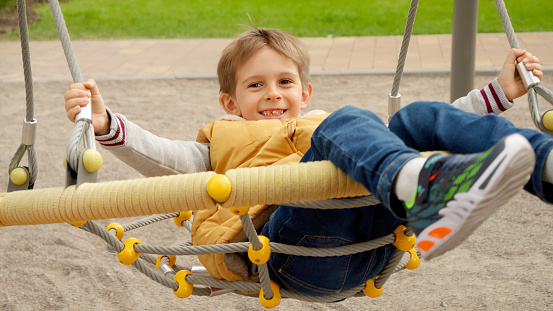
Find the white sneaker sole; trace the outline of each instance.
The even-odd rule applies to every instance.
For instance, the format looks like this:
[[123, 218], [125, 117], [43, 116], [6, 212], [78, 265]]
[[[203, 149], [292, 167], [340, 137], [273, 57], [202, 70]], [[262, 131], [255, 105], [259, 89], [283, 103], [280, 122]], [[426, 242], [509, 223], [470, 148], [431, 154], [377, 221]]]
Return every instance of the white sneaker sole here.
[[[501, 206], [506, 203], [522, 189], [529, 179], [535, 167], [535, 155], [532, 147], [525, 137], [519, 134], [511, 134], [505, 140], [505, 147], [498, 157], [493, 161], [482, 175], [467, 192], [457, 194], [439, 212], [443, 217], [422, 231], [417, 238], [416, 245], [423, 259], [429, 259], [439, 256], [461, 244], [480, 224], [488, 218]], [[487, 178], [491, 174], [491, 178]]]

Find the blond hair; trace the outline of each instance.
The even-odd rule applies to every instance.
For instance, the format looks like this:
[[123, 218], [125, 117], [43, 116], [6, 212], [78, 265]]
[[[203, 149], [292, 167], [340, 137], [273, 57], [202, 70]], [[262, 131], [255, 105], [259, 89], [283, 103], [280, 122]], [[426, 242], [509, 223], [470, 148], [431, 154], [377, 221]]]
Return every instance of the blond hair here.
[[217, 72], [218, 80], [220, 87], [220, 93], [228, 93], [234, 96], [237, 84], [236, 75], [238, 68], [243, 65], [245, 61], [261, 48], [266, 45], [290, 59], [297, 65], [304, 90], [310, 82], [309, 72], [310, 60], [305, 46], [298, 38], [291, 34], [274, 29], [260, 28], [255, 27], [245, 32], [232, 41], [223, 51], [218, 64]]

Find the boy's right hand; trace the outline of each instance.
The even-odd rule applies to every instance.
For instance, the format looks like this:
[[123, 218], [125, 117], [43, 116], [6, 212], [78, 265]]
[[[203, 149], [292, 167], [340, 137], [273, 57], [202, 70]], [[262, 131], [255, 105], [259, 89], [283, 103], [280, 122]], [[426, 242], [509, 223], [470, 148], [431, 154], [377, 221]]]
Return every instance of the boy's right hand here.
[[76, 115], [81, 112], [81, 108], [87, 105], [90, 98], [91, 100], [92, 119], [93, 119], [92, 125], [96, 135], [105, 135], [109, 133], [110, 127], [110, 118], [106, 110], [104, 102], [97, 86], [94, 80], [90, 79], [83, 83], [75, 83], [70, 85], [69, 90], [65, 92], [64, 99], [65, 97], [65, 109], [67, 112], [67, 116], [70, 121], [75, 122]]

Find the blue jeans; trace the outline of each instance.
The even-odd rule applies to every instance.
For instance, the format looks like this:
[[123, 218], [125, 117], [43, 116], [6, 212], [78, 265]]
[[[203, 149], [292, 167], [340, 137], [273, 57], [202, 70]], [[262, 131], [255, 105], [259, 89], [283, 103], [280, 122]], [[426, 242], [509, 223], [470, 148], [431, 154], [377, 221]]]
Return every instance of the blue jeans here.
[[[536, 151], [537, 159], [536, 169], [526, 189], [551, 203], [551, 184], [541, 184], [541, 172], [546, 156], [553, 146], [553, 140], [547, 135], [534, 131], [517, 128], [503, 118], [494, 115], [482, 116], [466, 113], [445, 103], [418, 102], [401, 109], [390, 121], [389, 129], [377, 116], [368, 111], [352, 107], [345, 107], [330, 115], [315, 131], [311, 140], [311, 146], [301, 162], [329, 160], [355, 180], [365, 186], [382, 203], [374, 206], [349, 209], [324, 210], [279, 206], [261, 233], [274, 242], [311, 247], [331, 248], [366, 241], [389, 234], [404, 221], [402, 207], [392, 193], [393, 183], [398, 172], [407, 161], [420, 155], [417, 150], [448, 150], [454, 153], [470, 153], [483, 151], [508, 134], [518, 132], [527, 137]], [[388, 245], [375, 250], [352, 255], [322, 258], [273, 253], [268, 263], [271, 278], [281, 286], [310, 295], [325, 295], [354, 287], [379, 274], [391, 257], [396, 248]]]
[[[382, 204], [360, 208], [327, 210], [300, 208], [281, 206], [274, 212], [262, 233], [274, 242], [310, 247], [331, 248], [371, 240], [391, 233], [403, 220], [395, 216], [392, 211], [384, 206], [390, 206], [390, 196], [394, 178], [399, 170], [409, 159], [420, 156], [417, 151], [406, 146], [397, 136], [390, 132], [384, 123], [371, 112], [351, 107], [345, 107], [332, 114], [316, 129], [311, 139], [311, 147], [302, 158], [302, 162], [325, 160], [330, 160], [355, 180], [366, 186]], [[283, 287], [311, 295], [322, 295], [334, 293], [354, 287], [379, 274], [395, 250], [394, 246], [388, 245], [375, 250], [352, 255], [321, 258], [272, 253], [268, 263], [271, 279]]]
[[[530, 180], [525, 186], [525, 190], [535, 195], [547, 203], [553, 203], [553, 185], [542, 182], [542, 173], [548, 155], [553, 147], [553, 138], [546, 134], [533, 130], [517, 128], [505, 118], [492, 114], [481, 116], [464, 112], [450, 105], [438, 102], [417, 102], [409, 105], [400, 110], [390, 121], [389, 128], [407, 145], [420, 151], [447, 150], [453, 153], [473, 153], [485, 151], [504, 137], [513, 133], [518, 133], [526, 137], [534, 149], [536, 157], [536, 165]], [[425, 122], [421, 120], [433, 120], [430, 122]]]

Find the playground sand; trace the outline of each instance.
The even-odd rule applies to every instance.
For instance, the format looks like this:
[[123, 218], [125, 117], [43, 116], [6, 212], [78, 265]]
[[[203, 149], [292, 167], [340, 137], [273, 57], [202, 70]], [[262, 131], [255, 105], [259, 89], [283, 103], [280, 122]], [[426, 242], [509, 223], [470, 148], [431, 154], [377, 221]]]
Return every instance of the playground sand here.
[[[289, 299], [283, 300], [277, 310], [547, 310], [553, 305], [553, 249], [549, 237], [553, 229], [553, 207], [543, 203], [527, 193], [521, 192], [487, 221], [460, 247], [434, 260], [422, 263], [418, 270], [397, 272], [387, 283], [380, 298], [350, 298], [342, 302], [327, 304], [308, 303]], [[0, 310], [262, 310], [258, 299], [233, 294], [209, 298], [203, 297], [177, 298], [171, 290], [158, 284], [131, 268], [119, 263], [114, 254], [108, 252], [102, 239], [66, 224], [5, 227], [0, 229]], [[114, 111], [123, 113], [131, 120], [158, 135], [173, 139], [194, 140], [199, 127], [223, 114], [217, 103], [217, 85], [215, 80], [138, 80], [134, 81], [99, 81], [100, 88], [108, 106]], [[63, 104], [63, 93], [69, 86], [68, 82], [35, 82], [35, 117], [39, 123], [36, 145], [40, 168], [36, 188], [61, 187], [64, 183], [63, 161], [66, 143], [73, 125], [66, 119]], [[392, 82], [392, 76], [318, 76], [313, 78], [314, 95], [309, 108], [332, 111], [346, 104], [369, 108], [385, 120], [387, 112], [387, 96]], [[0, 82], [0, 189], [6, 190], [8, 165], [21, 140], [21, 126], [25, 113], [25, 90], [22, 82]], [[401, 89], [404, 104], [417, 100], [449, 101], [449, 77], [434, 75], [409, 75], [404, 77]], [[188, 235], [169, 220], [128, 234], [149, 244], [168, 245], [187, 239]], [[99, 181], [141, 178], [138, 174], [104, 150], [100, 150], [104, 158], [104, 166], [100, 169]], [[515, 101], [517, 106], [503, 115], [519, 126], [533, 128], [525, 97]], [[494, 76], [478, 75], [474, 84], [480, 87], [489, 82]], [[193, 256], [179, 258], [178, 263], [192, 265], [197, 262]], [[103, 220], [101, 224], [105, 225], [114, 220]], [[552, 90], [551, 81], [544, 84]], [[125, 223], [132, 219], [116, 220]]]

